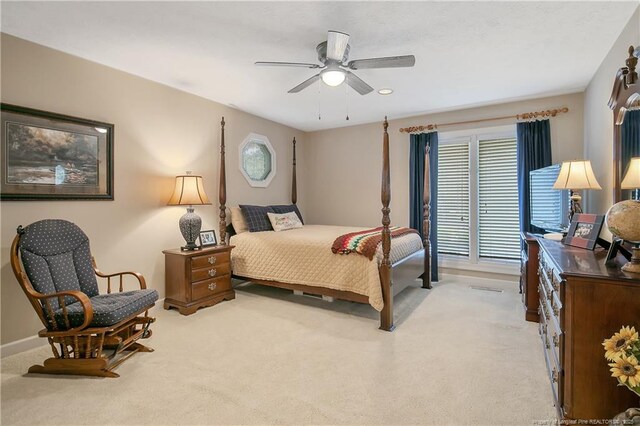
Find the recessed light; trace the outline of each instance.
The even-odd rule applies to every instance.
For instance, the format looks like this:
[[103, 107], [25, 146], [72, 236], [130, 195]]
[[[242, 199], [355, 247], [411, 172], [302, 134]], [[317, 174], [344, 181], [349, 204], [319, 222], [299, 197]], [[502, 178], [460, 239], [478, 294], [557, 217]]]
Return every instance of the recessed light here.
[[389, 88], [385, 88], [378, 90], [378, 92], [381, 95], [388, 95], [393, 93], [393, 90]]

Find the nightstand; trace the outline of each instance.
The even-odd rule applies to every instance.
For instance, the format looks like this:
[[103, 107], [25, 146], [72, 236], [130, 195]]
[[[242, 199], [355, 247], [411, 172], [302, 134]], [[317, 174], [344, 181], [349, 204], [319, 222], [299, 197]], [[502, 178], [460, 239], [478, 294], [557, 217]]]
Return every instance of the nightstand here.
[[182, 315], [191, 315], [201, 307], [212, 306], [224, 300], [231, 300], [235, 298], [235, 293], [231, 284], [231, 273], [230, 254], [234, 246], [226, 245], [211, 247], [193, 251], [182, 251], [178, 249], [164, 250], [165, 258], [165, 298], [164, 309], [177, 308]]

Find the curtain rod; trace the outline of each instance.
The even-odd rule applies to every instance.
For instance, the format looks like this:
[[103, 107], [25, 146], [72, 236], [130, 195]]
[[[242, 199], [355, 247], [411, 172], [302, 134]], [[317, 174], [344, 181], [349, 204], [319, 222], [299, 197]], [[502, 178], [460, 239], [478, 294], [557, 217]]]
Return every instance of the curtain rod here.
[[475, 123], [508, 119], [525, 120], [534, 120], [539, 118], [554, 117], [561, 113], [565, 113], [570, 110], [566, 107], [563, 108], [546, 110], [542, 111], [529, 112], [515, 115], [496, 117], [481, 119], [447, 123], [422, 125], [403, 128], [399, 130], [402, 133], [412, 133], [435, 130], [439, 127]]

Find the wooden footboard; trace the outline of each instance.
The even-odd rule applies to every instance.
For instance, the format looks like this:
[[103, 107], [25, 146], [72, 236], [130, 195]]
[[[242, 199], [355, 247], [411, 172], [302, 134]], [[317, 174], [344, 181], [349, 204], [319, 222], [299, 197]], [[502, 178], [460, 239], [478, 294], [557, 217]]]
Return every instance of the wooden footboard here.
[[[384, 306], [380, 314], [380, 329], [390, 331], [395, 328], [393, 318], [393, 297], [421, 277], [423, 288], [431, 288], [429, 235], [430, 227], [430, 199], [429, 156], [428, 149], [425, 153], [424, 200], [423, 249], [399, 261], [392, 265], [390, 261], [391, 238], [390, 227], [390, 203], [391, 199], [388, 122], [385, 116], [383, 140], [383, 159], [381, 192], [382, 212], [382, 252], [383, 256], [379, 269]], [[368, 297], [347, 291], [340, 291], [327, 288], [286, 283], [275, 281], [257, 280], [244, 277], [235, 277], [260, 284], [325, 296], [333, 297], [339, 299], [363, 303], [368, 303]], [[220, 177], [219, 181], [220, 227], [221, 244], [226, 244], [226, 187], [225, 164], [224, 128], [225, 124], [223, 116], [221, 124]], [[291, 200], [294, 205], [297, 201], [296, 160], [296, 142], [294, 137], [293, 142], [293, 160], [292, 189]]]
[[[296, 291], [314, 295], [331, 297], [336, 299], [368, 304], [369, 300], [368, 296], [348, 291], [338, 290], [320, 286], [313, 286], [270, 280], [257, 279], [233, 274], [233, 278], [245, 281], [268, 286]], [[408, 286], [415, 286], [417, 281], [419, 281], [423, 273], [424, 251], [420, 250], [395, 263], [391, 266], [392, 286], [394, 296], [398, 294]]]

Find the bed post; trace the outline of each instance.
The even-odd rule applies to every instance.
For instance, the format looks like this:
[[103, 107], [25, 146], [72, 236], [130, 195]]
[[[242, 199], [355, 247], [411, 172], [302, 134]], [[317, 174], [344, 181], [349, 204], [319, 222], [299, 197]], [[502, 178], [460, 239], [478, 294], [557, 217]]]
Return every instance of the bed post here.
[[422, 287], [424, 288], [431, 289], [431, 276], [430, 253], [430, 228], [431, 224], [430, 217], [430, 149], [428, 145], [425, 150], [424, 168], [423, 197], [423, 220], [424, 270], [422, 277]]
[[220, 166], [219, 171], [220, 175], [219, 180], [219, 202], [220, 206], [219, 221], [219, 226], [220, 244], [226, 245], [226, 177], [225, 154], [225, 124], [224, 117], [222, 117], [221, 124], [221, 133], [220, 156]]
[[291, 199], [293, 205], [297, 204], [297, 189], [296, 166], [296, 140], [294, 136], [293, 141], [293, 159], [292, 168], [292, 188]]
[[382, 246], [383, 258], [379, 269], [384, 307], [380, 314], [380, 329], [387, 331], [393, 331], [394, 327], [393, 320], [393, 293], [392, 291], [390, 253], [391, 238], [389, 226], [390, 224], [390, 210], [389, 206], [391, 196], [390, 189], [389, 141], [387, 116], [385, 118], [384, 124], [383, 147], [383, 163], [381, 193], [382, 209]]

